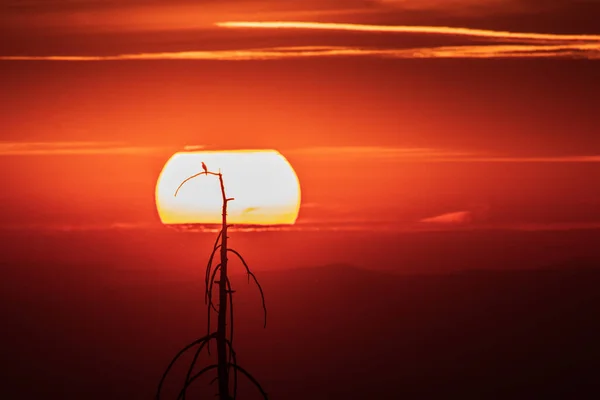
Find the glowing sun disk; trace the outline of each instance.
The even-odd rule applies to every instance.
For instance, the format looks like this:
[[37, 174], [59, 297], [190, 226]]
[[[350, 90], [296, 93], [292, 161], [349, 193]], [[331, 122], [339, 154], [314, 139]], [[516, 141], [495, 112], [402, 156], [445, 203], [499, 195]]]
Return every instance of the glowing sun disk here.
[[276, 150], [239, 150], [235, 151], [201, 151], [176, 153], [166, 163], [158, 179], [156, 187], [156, 203], [159, 216], [163, 224], [221, 224], [222, 198], [218, 178], [212, 175], [201, 175], [187, 182], [174, 197], [177, 187], [187, 178], [202, 171], [202, 161], [206, 164], [210, 172], [222, 172], [227, 197], [236, 198], [228, 203], [228, 223], [248, 225], [270, 225], [295, 224], [300, 206], [300, 185], [296, 174], [289, 162]]

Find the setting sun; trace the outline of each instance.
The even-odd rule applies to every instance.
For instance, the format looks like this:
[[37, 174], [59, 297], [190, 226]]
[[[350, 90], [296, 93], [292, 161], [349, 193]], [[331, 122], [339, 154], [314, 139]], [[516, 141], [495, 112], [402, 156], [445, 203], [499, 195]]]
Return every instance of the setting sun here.
[[179, 185], [187, 178], [202, 171], [203, 161], [211, 172], [222, 172], [227, 196], [236, 199], [228, 203], [228, 221], [233, 224], [256, 225], [270, 225], [295, 224], [300, 205], [300, 186], [296, 173], [285, 157], [275, 150], [238, 150], [236, 151], [200, 151], [175, 153], [166, 163], [158, 179], [156, 190], [156, 204], [160, 219], [165, 224], [217, 224], [221, 222], [221, 214], [222, 200], [218, 178], [211, 175], [201, 175], [182, 186], [175, 198], [175, 193]]

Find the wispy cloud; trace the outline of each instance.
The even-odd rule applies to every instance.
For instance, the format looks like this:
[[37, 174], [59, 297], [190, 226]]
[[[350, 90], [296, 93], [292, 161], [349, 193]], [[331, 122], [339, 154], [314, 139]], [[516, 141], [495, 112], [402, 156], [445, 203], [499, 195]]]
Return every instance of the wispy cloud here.
[[184, 150], [187, 151], [196, 151], [201, 150], [206, 148], [206, 146], [200, 145], [186, 145], [188, 146], [184, 146]]
[[585, 42], [589, 41], [600, 42], [600, 35], [566, 34], [553, 34], [518, 32], [502, 31], [456, 27], [434, 26], [379, 25], [343, 23], [304, 22], [294, 21], [228, 21], [215, 24], [220, 27], [231, 28], [262, 29], [293, 29], [339, 31], [390, 33], [405, 33], [462, 36], [481, 38], [508, 40], [528, 40], [548, 42]]
[[459, 225], [471, 223], [473, 218], [471, 211], [459, 211], [438, 215], [433, 217], [425, 218], [418, 222], [429, 224], [454, 225]]
[[[314, 49], [305, 56], [374, 56], [394, 58], [476, 58], [559, 57], [600, 59], [600, 34], [562, 34], [507, 31], [458, 27], [436, 26], [382, 25], [287, 21], [229, 21], [216, 23], [218, 27], [233, 29], [258, 29], [326, 31], [372, 33], [395, 35], [401, 34], [424, 35], [434, 35], [440, 37], [463, 38], [468, 41], [461, 45], [417, 47], [410, 48], [389, 46], [382, 48], [354, 47], [350, 46]], [[475, 41], [488, 41], [488, 44], [472, 43]]]
[[164, 149], [157, 147], [149, 147], [131, 146], [116, 142], [0, 142], [0, 156], [50, 155], [73, 155], [116, 154], [141, 155], [164, 151]]
[[171, 52], [126, 54], [103, 56], [0, 56], [0, 60], [77, 61], [81, 62], [100, 61], [141, 60], [185, 60], [230, 61], [273, 60], [308, 58], [339, 57], [371, 57], [404, 59], [451, 58], [476, 58], [480, 59], [499, 58], [573, 58], [600, 59], [600, 43], [593, 43], [550, 45], [474, 45], [408, 48], [409, 49], [378, 49], [354, 47], [327, 46], [278, 47], [259, 49]]
[[[277, 46], [256, 48], [195, 50], [170, 52], [151, 52], [119, 54], [99, 56], [91, 55], [1, 56], [0, 60], [94, 61], [139, 60], [229, 60], [233, 61], [256, 60], [273, 60], [297, 58], [334, 57], [372, 57], [405, 59], [424, 58], [573, 58], [600, 59], [600, 35], [588, 34], [557, 34], [501, 31], [455, 27], [392, 25], [374, 25], [338, 23], [275, 21], [268, 22], [236, 21], [238, 22], [218, 22], [217, 26], [224, 29], [301, 30], [373, 33], [391, 35], [431, 35], [444, 38], [464, 39], [464, 44], [418, 46], [400, 45], [394, 40], [381, 41], [377, 46], [354, 45], [350, 36], [347, 45], [308, 45], [296, 46], [292, 43], [288, 46]], [[316, 42], [325, 40], [321, 35], [314, 38]], [[294, 37], [282, 38], [293, 43]]]

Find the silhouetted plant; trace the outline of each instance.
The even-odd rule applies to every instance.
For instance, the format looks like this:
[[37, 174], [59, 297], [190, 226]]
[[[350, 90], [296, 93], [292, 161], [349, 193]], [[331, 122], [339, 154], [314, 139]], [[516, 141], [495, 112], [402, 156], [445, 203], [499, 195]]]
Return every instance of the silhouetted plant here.
[[[209, 172], [203, 161], [202, 166], [203, 172], [188, 177], [178, 187], [174, 195], [176, 196], [183, 185], [191, 179], [204, 175], [218, 176], [222, 195], [222, 227], [217, 237], [207, 264], [205, 275], [205, 302], [208, 312], [208, 324], [207, 335], [191, 343], [178, 352], [168, 366], [161, 379], [157, 390], [156, 399], [160, 399], [163, 384], [171, 369], [179, 358], [188, 351], [197, 347], [192, 361], [188, 369], [184, 385], [176, 399], [185, 400], [187, 389], [194, 381], [207, 372], [216, 369], [218, 374], [211, 384], [216, 380], [218, 384], [218, 395], [220, 400], [228, 400], [235, 399], [237, 395], [238, 372], [246, 376], [258, 389], [264, 398], [267, 399], [267, 395], [256, 379], [247, 371], [237, 364], [237, 360], [233, 345], [234, 322], [233, 303], [233, 292], [228, 276], [228, 254], [234, 254], [242, 263], [248, 276], [248, 283], [251, 276], [260, 291], [264, 313], [264, 327], [266, 327], [266, 321], [267, 311], [262, 288], [240, 253], [228, 247], [227, 229], [233, 225], [227, 225], [227, 203], [235, 199], [226, 197], [222, 173]], [[210, 344], [212, 340], [216, 340], [217, 352], [217, 363], [205, 367], [195, 374], [193, 374], [198, 358], [205, 346], [210, 355]], [[211, 314], [214, 310], [217, 314], [217, 328], [216, 332], [211, 332]], [[218, 283], [219, 297], [219, 302], [216, 306], [213, 299], [213, 285]], [[218, 250], [220, 254], [220, 263], [213, 267], [213, 262]], [[230, 397], [230, 373], [233, 369], [233, 381], [232, 394]], [[227, 335], [227, 318], [229, 312], [229, 335]], [[220, 272], [218, 280], [216, 274]]]

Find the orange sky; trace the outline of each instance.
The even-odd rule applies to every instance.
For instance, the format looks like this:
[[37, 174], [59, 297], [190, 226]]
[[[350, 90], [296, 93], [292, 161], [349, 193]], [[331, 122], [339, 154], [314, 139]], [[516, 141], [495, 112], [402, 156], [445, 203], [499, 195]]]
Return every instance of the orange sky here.
[[[430, 391], [432, 380], [442, 390], [467, 386], [475, 392], [522, 388], [525, 381], [549, 393], [546, 377], [555, 376], [563, 391], [594, 380], [576, 359], [591, 360], [589, 344], [592, 310], [579, 307], [599, 295], [590, 268], [600, 265], [600, 0], [1, 0], [0, 7], [0, 270], [3, 284], [0, 320], [7, 333], [1, 359], [11, 366], [3, 391], [56, 393], [56, 398], [142, 398], [153, 392], [174, 348], [199, 329], [196, 313], [207, 257], [217, 234], [214, 227], [164, 227], [156, 208], [157, 180], [167, 161], [181, 150], [273, 149], [281, 153], [294, 169], [300, 185], [301, 201], [296, 225], [228, 230], [229, 246], [239, 252], [264, 285], [270, 321], [266, 332], [244, 308], [260, 306], [242, 292], [235, 323], [249, 368], [275, 398], [322, 379], [325, 389], [311, 384], [306, 392], [357, 394], [346, 382], [353, 373], [365, 379], [367, 393], [383, 392], [381, 371], [393, 362], [400, 365], [387, 375], [411, 380], [403, 392]], [[237, 188], [246, 196], [229, 209], [231, 218], [266, 208], [244, 178], [237, 178]], [[374, 321], [392, 346], [366, 346], [357, 354], [355, 338], [364, 338]], [[295, 220], [298, 186], [290, 185], [292, 196], [266, 205]], [[245, 282], [242, 263], [230, 259], [231, 280], [244, 279], [238, 290], [259, 293]], [[179, 200], [191, 205], [203, 187], [189, 185]], [[323, 349], [334, 348], [339, 356], [314, 366]], [[200, 213], [218, 213], [219, 193], [214, 196]], [[341, 361], [350, 368], [336, 381], [328, 378]], [[501, 372], [484, 381], [486, 363]], [[314, 353], [299, 354], [299, 339]], [[355, 332], [340, 342], [339, 329]], [[372, 378], [363, 373], [370, 362], [374, 366]], [[413, 275], [395, 279], [381, 272]], [[176, 172], [192, 173], [191, 162]], [[163, 189], [170, 200], [174, 184]], [[484, 314], [494, 318], [471, 324]], [[518, 270], [543, 269], [537, 275]], [[564, 346], [562, 363], [556, 347]], [[363, 302], [379, 296], [381, 303]]]
[[[6, 172], [0, 181], [9, 190], [0, 195], [3, 219], [9, 223], [154, 223], [157, 219], [153, 199], [155, 181], [165, 161], [184, 146], [197, 145], [213, 148], [273, 148], [282, 152], [296, 169], [302, 185], [303, 203], [299, 221], [382, 221], [406, 223], [450, 213], [469, 212], [498, 223], [510, 221], [577, 221], [597, 218], [600, 193], [591, 183], [599, 174], [600, 139], [593, 81], [600, 79], [597, 59], [600, 33], [592, 20], [594, 2], [582, 2], [577, 9], [567, 2], [463, 1], [448, 3], [435, 1], [219, 2], [174, 2], [167, 5], [142, 0], [123, 7], [120, 2], [3, 2], [1, 20], [6, 39], [0, 46], [1, 116], [0, 164]], [[300, 21], [275, 29], [264, 21]], [[84, 62], [48, 61], [47, 56], [89, 60]], [[242, 25], [220, 24], [228, 21], [247, 21]]]

